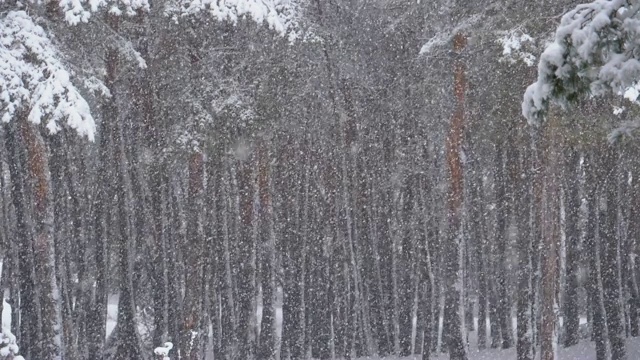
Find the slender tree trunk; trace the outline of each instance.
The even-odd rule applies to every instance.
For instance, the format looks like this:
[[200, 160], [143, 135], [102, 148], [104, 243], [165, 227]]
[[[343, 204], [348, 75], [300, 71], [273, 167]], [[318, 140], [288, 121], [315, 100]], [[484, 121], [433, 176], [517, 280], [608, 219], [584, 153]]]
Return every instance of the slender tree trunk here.
[[626, 360], [626, 354], [623, 320], [621, 312], [620, 301], [619, 272], [619, 238], [616, 231], [617, 213], [617, 186], [616, 165], [619, 160], [615, 145], [610, 145], [603, 150], [601, 168], [603, 172], [605, 182], [602, 191], [604, 197], [603, 201], [599, 206], [600, 215], [599, 230], [599, 235], [603, 245], [603, 253], [601, 266], [603, 290], [603, 300], [606, 316], [607, 332], [611, 348], [611, 360]]
[[424, 235], [423, 251], [421, 253], [421, 260], [420, 264], [423, 271], [424, 291], [420, 296], [419, 306], [423, 309], [424, 315], [424, 334], [422, 338], [422, 360], [427, 360], [431, 357], [432, 344], [434, 337], [433, 328], [433, 323], [439, 321], [434, 316], [434, 307], [433, 303], [434, 295], [434, 287], [432, 263], [431, 250], [429, 244], [433, 240], [431, 236], [435, 230], [430, 228], [430, 224], [428, 217], [427, 199], [423, 184], [420, 189]]
[[256, 254], [258, 238], [259, 213], [257, 208], [259, 199], [257, 179], [258, 169], [252, 169], [245, 164], [239, 164], [231, 170], [231, 180], [235, 195], [234, 200], [235, 247], [236, 257], [239, 261], [233, 266], [237, 268], [238, 275], [235, 280], [237, 289], [238, 317], [238, 333], [240, 356], [249, 360], [255, 356], [256, 350], [256, 344], [257, 326], [255, 317], [256, 309], [257, 281]]
[[497, 210], [496, 243], [497, 259], [495, 263], [495, 268], [493, 269], [496, 279], [497, 304], [495, 303], [500, 328], [500, 332], [502, 339], [502, 348], [505, 349], [512, 347], [511, 330], [511, 303], [509, 295], [508, 297], [506, 271], [508, 223], [510, 214], [509, 195], [507, 192], [508, 186], [505, 171], [505, 144], [498, 144], [497, 149], [495, 185], [496, 183], [496, 202]]
[[530, 205], [533, 197], [533, 171], [530, 160], [532, 158], [530, 149], [522, 150], [523, 155], [512, 179], [517, 187], [514, 198], [516, 209], [520, 209], [517, 214], [518, 228], [518, 238], [517, 242], [518, 254], [518, 282], [517, 305], [517, 360], [533, 360], [533, 340], [531, 335], [532, 327], [531, 301], [532, 285], [532, 244], [533, 210]]
[[309, 203], [310, 161], [308, 153], [301, 151], [303, 167], [301, 184], [296, 192], [295, 203], [295, 218], [294, 233], [289, 235], [284, 266], [285, 282], [283, 312], [283, 347], [288, 353], [291, 359], [304, 358], [305, 330], [305, 314], [308, 310], [305, 306], [305, 270], [304, 261], [306, 254], [309, 214]]
[[[88, 338], [89, 344], [88, 349], [89, 355], [102, 360], [105, 341], [105, 332], [108, 292], [107, 274], [108, 253], [107, 239], [111, 237], [113, 231], [110, 227], [110, 210], [115, 193], [112, 187], [116, 180], [113, 174], [114, 162], [114, 141], [115, 125], [118, 121], [118, 111], [116, 99], [116, 86], [117, 72], [119, 65], [119, 57], [117, 48], [109, 47], [105, 55], [105, 65], [106, 71], [104, 83], [111, 95], [102, 105], [103, 118], [99, 134], [100, 142], [98, 154], [100, 171], [97, 177], [100, 185], [96, 187], [95, 194], [96, 201], [93, 214], [94, 224], [94, 237], [95, 249], [94, 258], [96, 267], [95, 284], [95, 296], [88, 317]], [[106, 21], [116, 31], [118, 25], [117, 18], [112, 15], [107, 15]]]
[[472, 219], [471, 230], [472, 235], [476, 238], [474, 242], [475, 246], [474, 251], [476, 255], [478, 286], [478, 323], [477, 327], [478, 335], [478, 349], [482, 350], [486, 348], [487, 344], [487, 333], [486, 329], [488, 296], [487, 261], [487, 255], [488, 239], [486, 235], [486, 230], [483, 209], [484, 209], [482, 181], [482, 174], [475, 161], [470, 165], [476, 167], [472, 172], [475, 176], [470, 184], [470, 196], [471, 202], [470, 207]]
[[[444, 263], [445, 309], [444, 313], [445, 321], [448, 325], [448, 334], [447, 343], [451, 360], [464, 360], [468, 358], [464, 337], [462, 289], [464, 288], [461, 270], [461, 258], [463, 242], [462, 223], [463, 177], [462, 161], [460, 155], [464, 123], [464, 104], [466, 87], [465, 70], [461, 60], [456, 60], [455, 69], [455, 93], [457, 101], [457, 108], [451, 122], [449, 133], [447, 139], [447, 161], [449, 173], [450, 185], [448, 196], [448, 240], [445, 246]], [[460, 55], [466, 44], [466, 36], [458, 32], [454, 39], [454, 51]]]
[[[166, 190], [169, 186], [168, 168], [164, 152], [165, 148], [165, 127], [161, 117], [155, 117], [156, 105], [154, 101], [153, 73], [157, 71], [153, 59], [149, 59], [150, 36], [152, 30], [144, 17], [139, 16], [139, 24], [141, 28], [139, 52], [142, 58], [147, 59], [147, 67], [140, 76], [139, 82], [134, 89], [134, 104], [141, 117], [140, 124], [133, 124], [134, 129], [139, 129], [133, 141], [143, 143], [152, 155], [153, 159], [146, 174], [139, 169], [134, 169], [134, 173], [138, 174], [141, 183], [148, 183], [148, 192], [150, 209], [146, 219], [151, 230], [151, 236], [153, 240], [149, 249], [152, 259], [149, 267], [154, 284], [152, 291], [154, 315], [154, 327], [152, 338], [154, 346], [160, 346], [169, 338], [168, 319], [168, 279], [167, 266], [168, 262], [167, 253], [167, 232], [168, 221], [166, 216], [168, 212], [169, 203]], [[180, 344], [175, 342], [176, 351]], [[141, 147], [135, 147], [138, 152]], [[132, 154], [137, 157], [140, 155]]]
[[71, 196], [67, 191], [64, 170], [68, 165], [65, 151], [72, 151], [65, 141], [64, 132], [47, 138], [51, 151], [50, 163], [52, 182], [52, 195], [54, 219], [56, 226], [54, 237], [56, 259], [56, 276], [59, 287], [62, 322], [63, 327], [62, 332], [65, 343], [66, 356], [70, 358], [78, 358], [77, 349], [78, 335], [77, 328], [74, 324], [74, 288], [71, 284], [73, 276], [71, 266], [78, 262], [73, 258], [75, 243], [78, 239], [72, 239], [73, 223], [70, 202]]
[[569, 149], [565, 167], [564, 182], [566, 200], [565, 204], [566, 260], [566, 269], [564, 293], [563, 321], [564, 327], [564, 346], [569, 347], [577, 344], [579, 339], [578, 285], [579, 245], [579, 231], [578, 227], [580, 202], [579, 195], [578, 173], [580, 157], [578, 152], [574, 149]]
[[228, 162], [227, 167], [226, 175], [221, 178], [220, 192], [219, 196], [223, 201], [221, 217], [222, 239], [222, 243], [219, 250], [223, 255], [222, 261], [218, 271], [222, 276], [219, 293], [221, 294], [221, 346], [223, 355], [227, 358], [233, 359], [238, 357], [238, 341], [237, 336], [239, 324], [236, 309], [236, 298], [234, 288], [232, 263], [231, 244], [229, 225], [229, 214], [231, 214], [233, 208], [229, 183], [230, 172], [233, 171], [233, 167]]
[[540, 333], [541, 343], [541, 360], [556, 360], [557, 338], [557, 316], [556, 312], [557, 304], [558, 278], [558, 252], [560, 233], [559, 225], [560, 221], [560, 206], [559, 201], [560, 193], [559, 186], [560, 156], [559, 151], [560, 141], [558, 133], [559, 125], [557, 116], [553, 115], [546, 125], [545, 139], [546, 143], [545, 150], [545, 163], [544, 190], [542, 210], [542, 235], [544, 251], [541, 261], [542, 276], [541, 281], [541, 288], [542, 298], [541, 305], [542, 317]]
[[[86, 181], [85, 160], [76, 154], [82, 150], [86, 145], [74, 140], [73, 136], [66, 135], [65, 139], [68, 143], [68, 150], [65, 155], [65, 165], [63, 169], [62, 181], [66, 183], [69, 200], [67, 204], [72, 224], [70, 234], [68, 256], [76, 263], [75, 272], [78, 283], [74, 285], [70, 296], [75, 297], [75, 305], [68, 304], [73, 307], [72, 320], [72, 326], [77, 340], [76, 347], [76, 358], [88, 357], [87, 348], [87, 321], [92, 299], [91, 291], [93, 282], [88, 261], [89, 252], [88, 248], [89, 222], [88, 217], [89, 213], [86, 202], [80, 200], [88, 197], [86, 190], [82, 185], [81, 181]], [[77, 169], [78, 174], [74, 174], [74, 169]]]
[[[329, 252], [331, 241], [326, 229], [330, 223], [329, 219], [332, 215], [329, 209], [329, 205], [315, 207], [311, 229], [309, 233], [311, 237], [309, 243], [309, 276], [306, 299], [309, 299], [308, 308], [311, 309], [308, 318], [307, 332], [312, 357], [323, 360], [331, 358], [331, 318], [327, 315], [330, 308], [329, 297], [329, 286], [328, 282], [331, 266]], [[314, 202], [324, 201], [328, 204], [328, 199], [316, 188], [314, 192]], [[320, 178], [321, 169], [314, 170], [312, 177], [317, 182]]]
[[115, 162], [117, 166], [117, 180], [115, 186], [115, 193], [117, 197], [117, 204], [119, 231], [116, 246], [118, 253], [118, 266], [120, 278], [120, 289], [118, 309], [116, 348], [115, 360], [136, 359], [143, 359], [143, 353], [137, 328], [133, 278], [134, 272], [133, 268], [134, 248], [131, 226], [131, 184], [127, 167], [127, 161], [124, 141], [123, 124], [117, 122], [116, 136], [114, 138]]
[[636, 259], [638, 255], [638, 248], [640, 241], [640, 221], [636, 220], [640, 218], [640, 163], [637, 158], [638, 152], [632, 152], [631, 156], [637, 157], [632, 162], [632, 182], [630, 186], [629, 226], [628, 240], [630, 243], [629, 248], [629, 252], [626, 257], [629, 264], [628, 285], [631, 295], [629, 302], [630, 330], [631, 336], [636, 337], [640, 336], [640, 291], [638, 283], [638, 267], [636, 263]]
[[166, 248], [167, 248], [167, 274], [174, 275], [167, 278], [167, 288], [167, 322], [168, 332], [173, 341], [177, 343], [175, 353], [182, 354], [181, 335], [183, 315], [183, 309], [181, 305], [182, 295], [182, 279], [179, 275], [181, 271], [182, 264], [178, 261], [180, 253], [180, 245], [182, 244], [183, 220], [177, 188], [174, 178], [169, 177], [166, 189], [166, 197], [169, 203], [167, 210], [169, 214]]
[[587, 251], [586, 255], [589, 263], [589, 278], [587, 284], [587, 291], [591, 312], [591, 335], [592, 339], [595, 343], [597, 360], [605, 360], [607, 357], [607, 342], [605, 317], [602, 299], [602, 288], [600, 270], [600, 266], [601, 242], [597, 233], [598, 229], [598, 192], [597, 183], [599, 178], [596, 172], [597, 166], [594, 162], [594, 155], [585, 156], [584, 167], [586, 175], [586, 191], [589, 210], [586, 226], [586, 230], [584, 246]]
[[408, 176], [401, 193], [402, 198], [401, 211], [401, 229], [398, 234], [401, 247], [400, 258], [401, 269], [405, 269], [397, 274], [400, 281], [399, 305], [399, 321], [400, 329], [399, 334], [400, 356], [407, 356], [411, 355], [411, 348], [413, 324], [413, 290], [412, 286], [414, 282], [414, 263], [412, 254], [416, 253], [416, 243], [413, 239], [413, 228], [412, 219], [415, 212], [415, 196], [414, 192], [417, 188], [416, 175]]
[[185, 262], [187, 275], [185, 287], [184, 304], [184, 315], [181, 338], [183, 355], [186, 359], [196, 360], [202, 348], [200, 330], [202, 326], [202, 300], [200, 296], [203, 286], [204, 259], [201, 257], [204, 253], [204, 237], [202, 219], [204, 188], [205, 181], [204, 176], [204, 155], [200, 152], [195, 152], [190, 155], [188, 167], [189, 174], [187, 222], [187, 237], [183, 254], [187, 257]]
[[27, 121], [19, 118], [5, 125], [5, 137], [11, 180], [12, 198], [16, 222], [16, 234], [18, 246], [17, 272], [19, 273], [19, 298], [20, 328], [18, 335], [21, 346], [21, 354], [29, 358], [41, 355], [37, 346], [39, 338], [37, 311], [38, 304], [36, 298], [34, 279], [33, 229], [33, 222], [31, 214], [27, 206], [31, 201], [26, 190], [27, 172], [27, 154], [19, 131], [21, 121]]
[[377, 202], [375, 201], [381, 196], [372, 182], [368, 190], [369, 196], [372, 200], [372, 206], [368, 206], [366, 210], [369, 230], [368, 235], [371, 242], [371, 273], [372, 271], [371, 292], [374, 298], [370, 301], [372, 314], [374, 331], [378, 344], [378, 352], [382, 355], [388, 354], [388, 346], [390, 337], [388, 321], [384, 310], [387, 302], [387, 295], [384, 289], [384, 280], [382, 274], [381, 256], [385, 256], [380, 251], [380, 244], [381, 240], [378, 232], [379, 217], [376, 216], [377, 212], [377, 207], [373, 208]]
[[538, 356], [537, 352], [541, 345], [540, 337], [542, 325], [542, 295], [541, 280], [543, 272], [542, 267], [543, 254], [545, 250], [543, 243], [544, 205], [543, 201], [544, 197], [544, 181], [545, 171], [543, 160], [543, 147], [541, 143], [541, 132], [537, 128], [532, 128], [530, 133], [531, 165], [532, 181], [531, 196], [529, 206], [531, 213], [531, 219], [530, 236], [533, 251], [531, 255], [532, 265], [532, 272], [531, 317], [531, 329], [533, 341], [533, 355], [534, 359]]
[[260, 202], [264, 210], [264, 224], [261, 264], [261, 274], [263, 301], [263, 306], [260, 336], [260, 347], [257, 358], [261, 360], [276, 359], [276, 329], [275, 308], [277, 295], [276, 278], [276, 238], [275, 217], [273, 201], [272, 169], [271, 165], [270, 152], [267, 147], [258, 157], [259, 165], [259, 173], [258, 177], [260, 197]]

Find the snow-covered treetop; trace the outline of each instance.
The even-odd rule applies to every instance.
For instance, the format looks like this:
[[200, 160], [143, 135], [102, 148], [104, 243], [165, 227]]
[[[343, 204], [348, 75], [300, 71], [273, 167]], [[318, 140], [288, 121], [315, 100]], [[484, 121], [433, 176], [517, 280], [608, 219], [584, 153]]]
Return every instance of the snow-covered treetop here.
[[59, 54], [42, 27], [36, 24], [25, 11], [11, 11], [0, 19], [0, 117], [4, 123], [11, 120], [21, 111], [28, 111], [28, 120], [39, 125], [44, 120], [49, 131], [53, 134], [60, 130], [62, 122], [93, 141], [96, 126], [88, 104], [70, 80], [70, 75], [59, 58]]
[[296, 0], [176, 0], [166, 8], [166, 13], [176, 17], [196, 14], [205, 11], [220, 21], [229, 21], [235, 24], [240, 19], [244, 17], [249, 17], [259, 24], [266, 23], [273, 30], [282, 35], [288, 34], [291, 41], [297, 36], [295, 30], [299, 13], [298, 6]]
[[[173, 0], [167, 2], [164, 13], [175, 18], [200, 13], [205, 11], [220, 21], [229, 21], [235, 24], [240, 18], [249, 17], [259, 24], [265, 23], [272, 29], [282, 35], [287, 34], [292, 41], [297, 37], [297, 33], [293, 30], [296, 26], [299, 12], [296, 0]], [[149, 12], [150, 5], [148, 0], [60, 0], [59, 4], [63, 11], [66, 21], [72, 25], [88, 21], [92, 13], [104, 9], [115, 15], [134, 16], [138, 11]]]
[[65, 20], [71, 25], [75, 25], [81, 22], [88, 22], [92, 12], [95, 12], [101, 9], [107, 9], [111, 14], [118, 15], [134, 16], [139, 10], [145, 11], [149, 11], [149, 4], [148, 0], [60, 0], [59, 5], [62, 9], [65, 16]]
[[610, 91], [621, 94], [640, 79], [640, 0], [596, 0], [590, 3], [579, 5], [573, 10], [564, 15], [556, 32], [554, 40], [541, 55], [538, 66], [538, 80], [526, 90], [522, 107], [522, 113], [530, 123], [536, 123], [543, 119], [550, 103], [556, 103], [564, 107], [586, 94], [597, 96]]

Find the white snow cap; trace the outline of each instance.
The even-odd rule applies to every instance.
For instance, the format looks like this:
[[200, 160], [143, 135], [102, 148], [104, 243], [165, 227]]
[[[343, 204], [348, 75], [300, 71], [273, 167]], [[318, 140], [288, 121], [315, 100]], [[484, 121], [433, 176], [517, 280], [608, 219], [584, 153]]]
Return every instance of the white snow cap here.
[[164, 360], [170, 360], [169, 356], [168, 356], [170, 351], [173, 347], [173, 344], [170, 342], [164, 342], [163, 346], [155, 348], [154, 353], [155, 355], [162, 356]]
[[12, 120], [20, 110], [29, 110], [28, 120], [36, 124], [46, 121], [46, 126], [52, 134], [61, 129], [61, 122], [74, 129], [80, 134], [93, 140], [96, 126], [88, 104], [70, 80], [70, 75], [61, 61], [57, 50], [47, 36], [43, 28], [36, 24], [25, 11], [10, 11], [0, 22], [0, 117], [4, 123]]

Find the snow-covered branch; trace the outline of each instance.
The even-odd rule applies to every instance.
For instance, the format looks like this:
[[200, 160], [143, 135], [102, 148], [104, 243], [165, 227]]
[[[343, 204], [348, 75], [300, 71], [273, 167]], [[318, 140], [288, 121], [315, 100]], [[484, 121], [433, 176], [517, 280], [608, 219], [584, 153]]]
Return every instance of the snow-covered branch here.
[[503, 32], [500, 37], [495, 41], [499, 44], [502, 45], [503, 51], [500, 61], [505, 63], [514, 64], [518, 62], [522, 62], [528, 66], [533, 66], [535, 63], [535, 56], [524, 48], [527, 44], [531, 45], [535, 43], [534, 39], [527, 34], [517, 29], [509, 31]]
[[547, 47], [541, 56], [538, 66], [538, 80], [527, 88], [522, 106], [522, 113], [532, 124], [543, 119], [550, 103], [555, 103], [565, 107], [585, 94], [598, 96], [611, 91], [622, 94], [640, 78], [640, 20], [637, 9], [639, 5], [639, 1], [617, 0], [597, 0], [587, 4], [579, 5], [573, 10], [564, 15], [556, 32], [555, 41]]
[[70, 74], [60, 60], [57, 50], [50, 41], [43, 28], [36, 24], [25, 11], [12, 11], [0, 20], [0, 116], [3, 122], [7, 122], [16, 117], [19, 111], [28, 111], [28, 120], [39, 125], [44, 120], [50, 132], [55, 133], [61, 129], [60, 121], [65, 121], [67, 125], [92, 140], [95, 132], [95, 123], [88, 104], [70, 80]]
[[134, 16], [139, 11], [148, 11], [150, 6], [148, 0], [60, 0], [59, 4], [65, 16], [65, 20], [71, 25], [75, 25], [82, 22], [86, 23], [89, 19], [92, 13], [106, 8], [111, 14], [118, 15]]
[[224, 1], [212, 0], [176, 0], [170, 3], [165, 10], [166, 14], [171, 16], [176, 20], [180, 17], [197, 14], [203, 12], [207, 12], [219, 21], [229, 21], [235, 24], [242, 18], [250, 18], [259, 24], [266, 23], [271, 29], [284, 36], [287, 35], [291, 41], [296, 39], [298, 35], [296, 29], [298, 25], [299, 6], [296, 0], [228, 0]]

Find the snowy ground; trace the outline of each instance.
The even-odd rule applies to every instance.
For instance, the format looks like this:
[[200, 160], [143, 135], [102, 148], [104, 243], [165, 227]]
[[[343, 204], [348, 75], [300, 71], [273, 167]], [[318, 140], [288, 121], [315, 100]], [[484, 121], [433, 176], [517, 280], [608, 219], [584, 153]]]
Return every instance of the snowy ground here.
[[[469, 333], [470, 354], [469, 360], [509, 360], [516, 359], [516, 352], [515, 347], [506, 350], [500, 349], [488, 349], [480, 351], [477, 350], [477, 335], [476, 331]], [[564, 348], [560, 347], [558, 351], [558, 360], [595, 360], [595, 346], [593, 342], [587, 341], [583, 341], [579, 344], [569, 348]], [[111, 295], [109, 298], [106, 335], [109, 335], [115, 327], [117, 319], [118, 295]], [[640, 359], [640, 338], [629, 338], [627, 342], [628, 360]], [[419, 360], [418, 356], [413, 357], [399, 358], [388, 358], [373, 357], [363, 358], [359, 360]], [[276, 316], [279, 333], [281, 331], [282, 311], [280, 307], [276, 311]], [[444, 353], [431, 357], [435, 360], [444, 360], [449, 359], [448, 353]], [[261, 317], [261, 306], [259, 306], [258, 313], [258, 321]], [[586, 318], [581, 318], [581, 324], [586, 324]], [[207, 358], [213, 359], [212, 353], [208, 353]], [[516, 329], [515, 319], [512, 327]], [[141, 328], [140, 331], [146, 331]]]
[[[477, 331], [469, 332], [469, 360], [511, 360], [516, 359], [516, 351], [515, 346], [510, 349], [486, 349], [479, 352], [477, 348]], [[595, 343], [587, 340], [583, 340], [578, 345], [568, 348], [559, 347], [558, 352], [558, 360], [595, 360]], [[633, 339], [629, 338], [627, 342], [628, 360], [640, 359], [640, 339]], [[449, 359], [448, 354], [444, 353], [437, 356], [432, 356], [432, 359], [439, 360], [444, 360]], [[517, 321], [513, 317], [512, 326], [514, 330], [513, 339], [516, 339], [515, 330], [517, 326]], [[587, 318], [580, 318], [580, 325], [587, 325]], [[490, 325], [487, 318], [487, 332], [488, 334]], [[418, 359], [418, 357], [410, 357], [405, 360], [414, 359]], [[368, 360], [372, 360], [379, 359], [372, 357]], [[477, 318], [474, 320], [477, 328]], [[559, 322], [562, 323], [562, 317]], [[537, 359], [540, 359], [538, 353]], [[385, 360], [393, 360], [389, 358]]]
[[[486, 349], [479, 352], [477, 348], [477, 331], [469, 332], [469, 360], [511, 360], [516, 359], [516, 351], [515, 346], [510, 349]], [[568, 348], [559, 347], [558, 352], [558, 360], [595, 360], [595, 343], [587, 340], [583, 340], [578, 345]], [[640, 359], [640, 338], [628, 338], [627, 342], [628, 360]], [[444, 360], [449, 359], [448, 354], [444, 353], [437, 356], [431, 356], [435, 360]], [[515, 330], [517, 326], [517, 322], [514, 317], [512, 321], [512, 326], [514, 330], [513, 339], [516, 339]], [[580, 318], [580, 325], [587, 325], [587, 318]], [[487, 318], [487, 332], [489, 333], [490, 324]], [[420, 357], [410, 357], [405, 360], [417, 359]], [[375, 360], [380, 358], [369, 357], [368, 360]], [[385, 360], [393, 360], [390, 357]], [[477, 329], [477, 318], [475, 320]], [[562, 317], [559, 322], [562, 323]], [[540, 359], [538, 353], [537, 359]]]
[[[594, 343], [586, 341], [570, 348], [560, 348], [558, 352], [558, 360], [596, 360], [595, 353]], [[478, 352], [478, 351], [471, 350], [469, 360], [512, 360], [516, 359], [516, 353], [515, 348], [506, 350], [498, 349], [489, 349]], [[627, 348], [629, 360], [640, 359], [640, 339], [629, 339]], [[449, 359], [448, 354], [442, 354], [439, 356], [431, 358], [435, 360], [444, 360]], [[419, 360], [418, 356], [413, 357], [401, 358], [405, 360]], [[379, 360], [383, 358], [370, 357], [365, 360]], [[401, 360], [398, 358], [384, 358], [386, 360]]]

